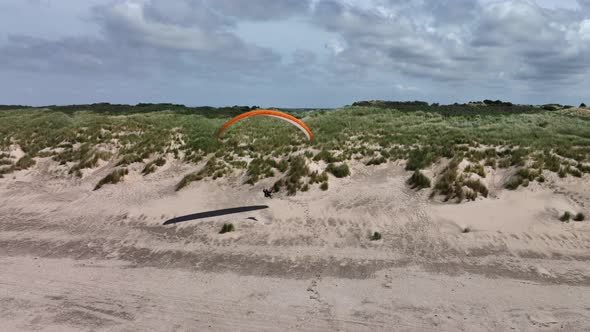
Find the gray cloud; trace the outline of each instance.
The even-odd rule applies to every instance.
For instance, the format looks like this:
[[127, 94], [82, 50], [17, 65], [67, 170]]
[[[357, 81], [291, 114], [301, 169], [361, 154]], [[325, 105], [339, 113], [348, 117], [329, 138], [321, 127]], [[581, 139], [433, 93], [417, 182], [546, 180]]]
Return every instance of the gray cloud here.
[[231, 77], [269, 70], [279, 62], [280, 58], [273, 50], [259, 47], [247, 43], [240, 39], [228, 29], [231, 21], [223, 18], [215, 18], [215, 12], [205, 7], [196, 6], [197, 1], [185, 2], [194, 9], [190, 16], [196, 22], [188, 24], [187, 17], [178, 16], [179, 22], [168, 22], [167, 15], [185, 11], [181, 4], [168, 7], [161, 5], [162, 1], [143, 2], [128, 0], [95, 7], [93, 11], [93, 20], [101, 29], [101, 37], [70, 37], [57, 40], [49, 40], [18, 35], [11, 35], [6, 44], [0, 47], [1, 67], [11, 70], [28, 70], [36, 72], [46, 71], [74, 75], [93, 73], [101, 75], [126, 75], [147, 76], [152, 73], [170, 72], [187, 76]]
[[247, 1], [225, 0], [209, 0], [209, 5], [225, 15], [242, 19], [257, 20], [273, 20], [284, 19], [288, 17], [304, 14], [309, 10], [310, 4], [310, 0], [265, 0]]
[[[227, 94], [248, 98], [268, 92], [275, 98], [282, 95], [297, 102], [304, 101], [304, 91], [319, 101], [324, 90], [333, 99], [342, 90], [336, 105], [348, 102], [355, 90], [360, 94], [352, 99], [405, 96], [423, 96], [430, 91], [435, 97], [464, 95], [467, 100], [486, 93], [515, 96], [547, 90], [565, 96], [583, 94], [572, 83], [590, 88], [590, 0], [578, 0], [580, 9], [544, 8], [526, 0], [502, 1], [450, 0], [428, 1], [418, 0], [116, 0], [93, 7], [87, 11], [93, 27], [75, 34], [59, 34], [66, 37], [40, 38], [49, 34], [30, 34], [31, 30], [8, 31], [8, 37], [0, 47], [0, 71], [18, 76], [21, 83], [28, 74], [46, 77], [70, 76], [62, 81], [65, 85], [89, 77], [99, 82], [138, 80], [151, 87], [167, 80], [179, 82], [178, 88], [201, 87], [205, 97], [225, 95], [217, 90], [227, 89]], [[295, 19], [323, 34], [327, 50], [305, 45], [286, 47], [291, 42], [286, 38], [261, 38], [265, 47], [261, 47], [244, 35], [241, 39], [236, 32], [242, 24], [264, 24], [275, 21], [291, 22]], [[313, 46], [325, 44], [321, 38], [316, 36]], [[21, 6], [40, 6], [32, 0]], [[12, 0], [10, 9], [22, 4]], [[166, 94], [178, 96], [171, 87]]]
[[[574, 81], [590, 71], [590, 21], [585, 21], [579, 12], [566, 9], [546, 9], [527, 1], [505, 1], [486, 3], [465, 0], [457, 1], [438, 1], [434, 4], [421, 1], [378, 1], [379, 7], [362, 7], [331, 0], [323, 0], [317, 5], [313, 21], [316, 25], [339, 34], [348, 46], [340, 49], [334, 60], [349, 63], [361, 70], [376, 69], [390, 71], [411, 76], [439, 80], [472, 80], [502, 77], [506, 79], [529, 80], [535, 84], [549, 84], [553, 81]], [[588, 0], [579, 0], [581, 5], [590, 5]]]

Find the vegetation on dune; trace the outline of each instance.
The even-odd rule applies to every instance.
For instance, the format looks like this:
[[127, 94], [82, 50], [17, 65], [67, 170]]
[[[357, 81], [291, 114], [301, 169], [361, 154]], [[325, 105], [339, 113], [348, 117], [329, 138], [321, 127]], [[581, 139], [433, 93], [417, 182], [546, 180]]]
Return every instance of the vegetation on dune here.
[[577, 213], [573, 218], [574, 221], [583, 221], [585, 220], [585, 216], [584, 214], [580, 212], [581, 213]]
[[407, 182], [412, 188], [413, 189], [417, 188], [419, 189], [430, 188], [431, 184], [431, 182], [429, 178], [423, 174], [420, 170], [416, 170], [413, 174], [407, 181]]
[[123, 177], [128, 174], [128, 170], [125, 168], [121, 168], [123, 169], [116, 169], [104, 178], [100, 180], [96, 186], [95, 186], [94, 190], [98, 190], [99, 189], [106, 184], [115, 184], [121, 181], [122, 181]]
[[406, 165], [406, 170], [415, 170], [428, 168], [432, 163], [436, 161], [437, 157], [434, 151], [429, 148], [425, 148], [423, 149], [417, 149], [409, 151], [409, 158]]
[[443, 171], [435, 185], [432, 195], [443, 195], [445, 201], [456, 199], [457, 202], [461, 202], [465, 199], [474, 200], [480, 195], [487, 197], [489, 193], [488, 189], [485, 184], [478, 179], [473, 179], [468, 176], [469, 173], [464, 170], [462, 174], [459, 170], [459, 165], [462, 160], [462, 157], [455, 157]]
[[521, 168], [512, 176], [507, 181], [504, 186], [507, 189], [511, 190], [515, 190], [522, 185], [526, 187], [532, 181], [536, 180], [540, 182], [544, 182], [545, 178], [540, 173], [541, 171], [534, 169], [525, 168]]
[[[33, 166], [35, 158], [50, 158], [67, 168], [68, 172], [80, 176], [83, 169], [96, 167], [99, 160], [108, 160], [120, 166], [142, 163], [144, 176], [154, 172], [167, 154], [192, 165], [208, 161], [203, 168], [184, 177], [177, 185], [177, 191], [192, 182], [207, 178], [217, 179], [238, 170], [244, 174], [245, 182], [253, 184], [265, 178], [274, 178], [274, 191], [286, 188], [288, 194], [308, 190], [318, 183], [321, 189], [328, 189], [328, 173], [341, 177], [350, 175], [349, 161], [358, 160], [367, 165], [378, 165], [397, 160], [405, 160], [406, 170], [414, 172], [412, 186], [425, 187], [426, 183], [419, 175], [421, 170], [436, 164], [449, 162], [448, 168], [432, 180], [434, 193], [459, 200], [488, 195], [484, 184], [471, 178], [473, 173], [485, 179], [487, 168], [517, 170], [504, 186], [512, 190], [534, 181], [545, 181], [542, 171], [554, 172], [563, 177], [582, 177], [590, 172], [590, 115], [570, 107], [554, 104], [540, 106], [516, 105], [507, 102], [486, 100], [464, 104], [442, 105], [419, 102], [398, 102], [366, 101], [333, 110], [284, 110], [304, 121], [314, 133], [314, 140], [309, 144], [298, 130], [283, 122], [268, 118], [246, 119], [238, 121], [217, 140], [214, 133], [229, 117], [254, 108], [245, 106], [218, 108], [163, 104], [114, 105], [105, 103], [88, 105], [52, 106], [40, 108], [0, 107], [0, 152], [8, 151], [9, 146], [17, 144], [26, 155], [16, 162], [4, 156], [0, 159], [0, 174]], [[469, 164], [463, 171], [457, 166], [465, 159]], [[308, 169], [312, 163], [321, 169], [312, 172]]]
[[219, 234], [223, 234], [229, 232], [234, 232], [235, 230], [235, 228], [233, 224], [231, 223], [225, 223], [222, 227], [222, 228], [219, 233]]
[[166, 161], [164, 158], [160, 157], [155, 160], [146, 164], [142, 172], [143, 175], [147, 175], [152, 173], [156, 171], [157, 168], [162, 166], [165, 165]]
[[348, 165], [344, 163], [339, 165], [332, 164], [328, 164], [327, 168], [326, 166], [326, 171], [332, 174], [336, 177], [338, 178], [342, 178], [350, 175], [350, 171]]
[[36, 164], [35, 160], [33, 159], [28, 155], [25, 155], [19, 159], [16, 163], [15, 165], [15, 169], [20, 170], [27, 169], [31, 167]]

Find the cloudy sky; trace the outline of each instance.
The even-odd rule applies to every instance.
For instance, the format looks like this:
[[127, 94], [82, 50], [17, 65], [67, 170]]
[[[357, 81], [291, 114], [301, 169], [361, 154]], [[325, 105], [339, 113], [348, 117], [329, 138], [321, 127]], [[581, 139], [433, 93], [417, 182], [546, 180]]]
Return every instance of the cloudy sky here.
[[0, 104], [24, 104], [35, 105], [110, 102], [114, 103], [171, 102], [192, 105], [249, 105], [295, 107], [333, 107], [367, 99], [412, 100], [446, 103], [491, 99], [537, 104], [553, 102], [577, 105], [583, 101], [590, 102], [590, 0], [233, 0], [0, 0]]

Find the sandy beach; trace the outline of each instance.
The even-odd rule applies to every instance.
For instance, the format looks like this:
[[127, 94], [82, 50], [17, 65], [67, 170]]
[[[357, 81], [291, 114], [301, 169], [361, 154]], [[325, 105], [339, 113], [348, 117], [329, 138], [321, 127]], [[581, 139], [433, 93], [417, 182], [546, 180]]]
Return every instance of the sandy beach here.
[[[7, 330], [73, 331], [200, 330], [225, 331], [392, 331], [511, 331], [582, 331], [590, 329], [590, 222], [559, 222], [562, 211], [590, 212], [590, 177], [561, 179], [550, 173], [547, 181], [513, 191], [502, 190], [503, 173], [488, 170], [489, 198], [458, 204], [429, 199], [429, 192], [412, 190], [404, 183], [410, 174], [400, 161], [369, 167], [351, 162], [351, 177], [330, 180], [330, 190], [323, 191], [316, 187], [292, 197], [279, 192], [270, 199], [264, 197], [262, 189], [272, 186], [272, 179], [261, 180], [255, 185], [245, 185], [239, 171], [223, 179], [199, 181], [176, 193], [174, 187], [180, 177], [200, 167], [175, 161], [142, 178], [140, 164], [132, 164], [123, 182], [93, 191], [94, 184], [112, 170], [111, 162], [86, 171], [81, 179], [64, 177], [56, 163], [47, 158], [39, 158], [34, 168], [15, 172], [0, 180], [0, 319]], [[211, 210], [268, 204], [268, 209], [162, 225], [168, 219]], [[233, 223], [237, 231], [219, 235], [223, 223]], [[372, 242], [369, 235], [378, 230], [384, 239]]]

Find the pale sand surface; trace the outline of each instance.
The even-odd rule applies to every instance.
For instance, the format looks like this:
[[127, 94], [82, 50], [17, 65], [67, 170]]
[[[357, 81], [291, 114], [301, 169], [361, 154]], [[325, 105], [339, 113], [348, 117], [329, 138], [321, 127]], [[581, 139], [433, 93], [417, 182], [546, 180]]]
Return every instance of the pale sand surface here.
[[[183, 174], [199, 168], [172, 162], [145, 178], [140, 175], [141, 165], [133, 165], [124, 182], [92, 191], [95, 184], [111, 170], [111, 163], [86, 172], [83, 179], [63, 179], [58, 167], [47, 160], [39, 160], [37, 167], [0, 178], [0, 323], [2, 330], [77, 331], [200, 331], [204, 330], [225, 331], [328, 331], [457, 331], [590, 331], [590, 221], [562, 223], [557, 218], [565, 211], [590, 213], [590, 177], [579, 179], [548, 176], [548, 181], [512, 192], [501, 190], [502, 173], [489, 175], [490, 198], [457, 204], [428, 200], [429, 191], [412, 191], [404, 184], [410, 173], [393, 164], [370, 167], [352, 164], [352, 177], [341, 179], [330, 178], [330, 188], [326, 193], [315, 187], [292, 198], [279, 193], [271, 200], [263, 198], [262, 187], [270, 187], [275, 180], [267, 178], [254, 186], [243, 185], [241, 176], [197, 182], [177, 193], [173, 189]], [[261, 204], [269, 205], [269, 209], [162, 226], [163, 222], [174, 217], [211, 210]], [[232, 222], [236, 227], [235, 233], [217, 234], [224, 222]], [[371, 241], [367, 238], [373, 230], [383, 233], [383, 241]]]

